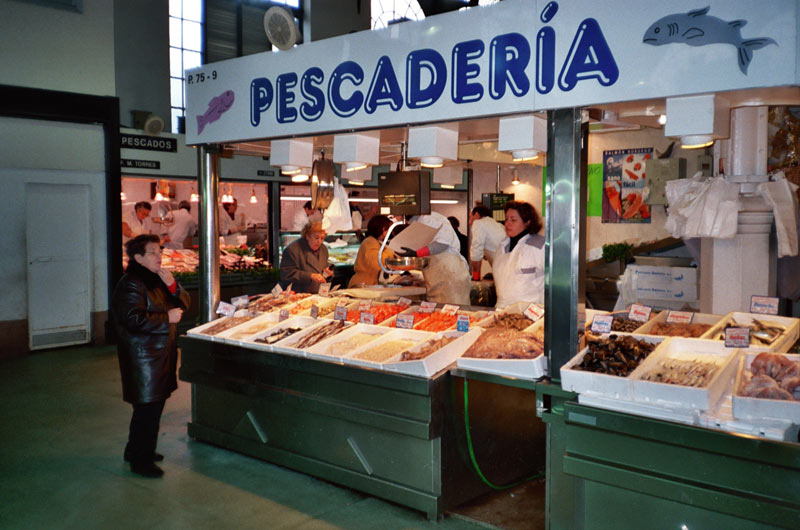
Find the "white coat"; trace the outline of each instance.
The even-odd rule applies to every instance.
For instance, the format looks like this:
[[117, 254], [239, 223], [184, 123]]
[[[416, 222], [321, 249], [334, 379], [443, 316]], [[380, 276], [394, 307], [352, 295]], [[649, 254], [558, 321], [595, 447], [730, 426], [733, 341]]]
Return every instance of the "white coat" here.
[[528, 234], [519, 240], [513, 250], [509, 251], [510, 239], [506, 238], [499, 247], [492, 265], [497, 298], [496, 308], [502, 308], [517, 302], [534, 302], [542, 304], [544, 297], [544, 237], [538, 234]]
[[171, 241], [165, 244], [166, 248], [179, 249], [184, 249], [184, 241], [187, 237], [195, 234], [197, 230], [197, 223], [191, 213], [183, 208], [172, 211], [172, 224], [167, 226], [167, 234]]

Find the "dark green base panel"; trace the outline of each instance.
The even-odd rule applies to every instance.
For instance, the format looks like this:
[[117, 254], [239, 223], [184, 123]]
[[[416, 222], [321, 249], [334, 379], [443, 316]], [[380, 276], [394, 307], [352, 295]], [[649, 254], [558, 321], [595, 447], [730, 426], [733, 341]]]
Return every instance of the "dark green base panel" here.
[[550, 424], [565, 441], [560, 457], [564, 474], [574, 479], [565, 501], [574, 503], [575, 511], [570, 527], [589, 529], [737, 529], [800, 529], [800, 445], [768, 440], [604, 410], [567, 402], [563, 408], [564, 422]]
[[[180, 379], [192, 383], [192, 419], [188, 432], [194, 438], [284, 466], [425, 512], [429, 518], [438, 518], [448, 509], [490, 491], [473, 470], [465, 445], [462, 380], [444, 372], [428, 380], [276, 353], [263, 352], [228, 344], [181, 337], [182, 359]], [[544, 458], [544, 426], [535, 418], [535, 395], [532, 390], [470, 381], [470, 423], [476, 458], [481, 464], [485, 475], [496, 484], [509, 483], [542, 470]]]

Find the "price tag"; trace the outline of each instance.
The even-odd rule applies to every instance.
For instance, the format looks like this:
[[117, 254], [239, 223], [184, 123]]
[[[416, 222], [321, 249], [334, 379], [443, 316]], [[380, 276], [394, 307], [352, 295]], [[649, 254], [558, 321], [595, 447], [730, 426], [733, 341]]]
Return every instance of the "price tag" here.
[[319, 315], [319, 308], [316, 304], [312, 304], [311, 308], [310, 309], [310, 316], [315, 319], [317, 319]]
[[277, 296], [281, 294], [283, 292], [283, 288], [279, 285], [281, 284], [276, 284], [271, 291], [271, 293], [273, 296]]
[[590, 330], [594, 333], [598, 333], [602, 334], [606, 333], [610, 333], [612, 329], [613, 319], [613, 315], [596, 315], [593, 319]]
[[694, 314], [693, 312], [677, 311], [669, 311], [666, 320], [667, 323], [684, 324], [689, 324], [693, 321]]
[[322, 295], [326, 295], [330, 292], [331, 288], [331, 283], [329, 282], [325, 282], [327, 283], [321, 283], [319, 287], [318, 294]]
[[361, 300], [358, 305], [358, 310], [362, 312], [367, 311], [371, 308], [372, 302], [371, 300]]
[[750, 344], [750, 328], [739, 328], [731, 327], [725, 329], [725, 348], [749, 348]]
[[628, 317], [629, 319], [643, 322], [647, 322], [650, 318], [652, 308], [638, 304], [632, 304], [629, 313]]
[[231, 304], [238, 308], [244, 307], [248, 305], [249, 301], [249, 297], [246, 293], [245, 295], [234, 297], [231, 300]]
[[436, 307], [436, 303], [434, 302], [422, 301], [424, 302], [421, 302], [420, 312], [426, 313], [430, 313], [434, 311]]
[[232, 304], [222, 301], [220, 301], [215, 313], [228, 317], [232, 317], [236, 311], [236, 307]]
[[334, 310], [334, 320], [343, 320], [341, 321], [347, 320], [347, 307], [345, 306], [336, 306]]
[[752, 313], [774, 315], [778, 315], [779, 305], [779, 298], [753, 295], [751, 296], [750, 311]]
[[532, 303], [525, 309], [524, 314], [525, 316], [534, 322], [538, 321], [544, 314], [544, 308], [537, 305], [537, 304]]
[[442, 308], [441, 312], [444, 314], [452, 315], [456, 314], [459, 308], [457, 305], [447, 304], [445, 304]]
[[470, 322], [469, 315], [465, 315], [461, 314], [463, 315], [458, 315], [457, 320], [457, 331], [465, 332], [469, 331], [469, 326]]
[[290, 317], [290, 314], [288, 309], [281, 309], [279, 312], [279, 322], [286, 320]]
[[401, 329], [413, 329], [414, 323], [414, 314], [398, 314], [396, 318], [396, 323], [395, 321], [396, 328]]
[[408, 307], [410, 306], [412, 302], [409, 298], [401, 297], [397, 300], [397, 304], [401, 306]]
[[375, 315], [374, 313], [366, 312], [361, 312], [359, 318], [360, 323], [373, 325], [375, 321]]

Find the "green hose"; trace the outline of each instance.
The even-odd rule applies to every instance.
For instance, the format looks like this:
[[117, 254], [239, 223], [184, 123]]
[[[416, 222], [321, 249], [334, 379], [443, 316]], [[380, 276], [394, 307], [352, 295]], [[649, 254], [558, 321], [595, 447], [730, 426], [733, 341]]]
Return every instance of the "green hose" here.
[[506, 485], [499, 486], [492, 483], [485, 477], [478, 464], [474, 452], [470, 431], [468, 405], [468, 383], [466, 377], [464, 379], [464, 411], [465, 427], [467, 446], [470, 457], [473, 467], [477, 474], [484, 483], [491, 488], [497, 490], [503, 490], [511, 488], [532, 480], [541, 478], [545, 476], [545, 471], [513, 483]]

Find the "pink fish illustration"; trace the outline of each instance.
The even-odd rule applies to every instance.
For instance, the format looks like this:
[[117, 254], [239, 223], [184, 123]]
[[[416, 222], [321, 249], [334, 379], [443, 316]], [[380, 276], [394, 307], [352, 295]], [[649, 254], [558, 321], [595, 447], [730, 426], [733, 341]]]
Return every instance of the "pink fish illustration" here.
[[198, 129], [197, 134], [201, 134], [206, 125], [219, 119], [222, 114], [231, 108], [232, 104], [234, 103], [235, 95], [233, 91], [228, 90], [217, 96], [211, 99], [205, 113], [197, 116], [197, 125]]

